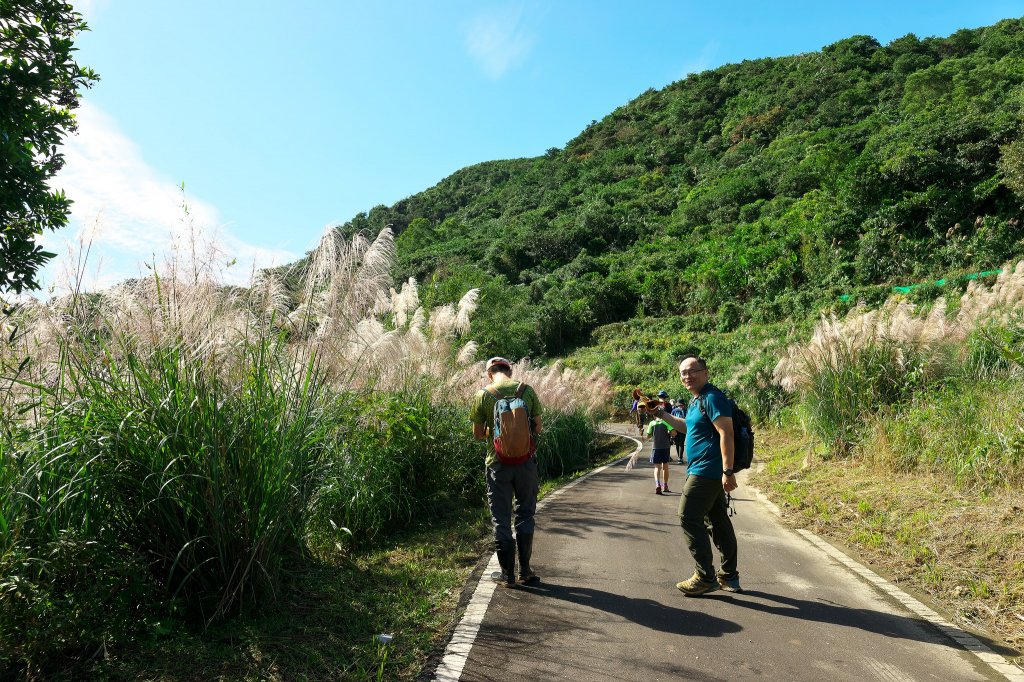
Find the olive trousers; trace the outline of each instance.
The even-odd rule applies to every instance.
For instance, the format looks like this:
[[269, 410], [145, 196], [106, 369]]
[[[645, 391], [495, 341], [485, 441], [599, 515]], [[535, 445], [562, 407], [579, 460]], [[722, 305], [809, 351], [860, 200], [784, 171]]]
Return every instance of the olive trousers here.
[[[716, 581], [718, 575], [730, 578], [738, 577], [737, 566], [737, 541], [727, 508], [724, 489], [720, 478], [710, 478], [693, 475], [688, 475], [683, 487], [678, 513], [688, 548], [695, 561], [695, 572], [706, 582]], [[721, 572], [716, 575], [713, 560], [712, 540], [722, 555]], [[710, 537], [707, 523], [710, 522]]]

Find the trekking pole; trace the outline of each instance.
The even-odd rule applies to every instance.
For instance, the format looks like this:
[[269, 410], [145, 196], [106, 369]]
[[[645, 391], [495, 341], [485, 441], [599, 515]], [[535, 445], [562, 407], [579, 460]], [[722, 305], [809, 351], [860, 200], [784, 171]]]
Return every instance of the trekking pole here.
[[732, 502], [731, 492], [725, 492], [728, 515], [731, 517], [736, 515], [736, 511], [735, 507]]

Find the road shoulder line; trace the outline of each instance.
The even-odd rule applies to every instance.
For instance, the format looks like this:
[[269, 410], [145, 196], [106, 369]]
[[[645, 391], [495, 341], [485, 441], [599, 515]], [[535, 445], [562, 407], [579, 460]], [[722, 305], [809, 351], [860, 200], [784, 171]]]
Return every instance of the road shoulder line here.
[[[995, 652], [971, 634], [950, 622], [925, 604], [896, 586], [859, 562], [853, 559], [814, 533], [805, 529], [797, 528], [796, 532], [818, 549], [883, 592], [897, 601], [910, 611], [931, 624], [946, 636], [1011, 682], [1024, 682], [1024, 672], [1001, 655]], [[750, 490], [754, 491], [758, 501], [766, 506], [777, 517], [782, 518], [781, 510], [773, 503], [756, 487], [747, 486]]]
[[[472, 597], [446, 648], [445, 653], [432, 678], [436, 682], [458, 682], [460, 678], [496, 587], [496, 583], [490, 578], [490, 574], [500, 569], [496, 554], [492, 555], [478, 582]], [[612, 434], [628, 439], [637, 444], [637, 449], [631, 454], [591, 471], [549, 494], [537, 504], [537, 511], [543, 509], [550, 500], [557, 497], [587, 479], [610, 468], [628, 459], [643, 448], [643, 444], [638, 439], [622, 434]]]

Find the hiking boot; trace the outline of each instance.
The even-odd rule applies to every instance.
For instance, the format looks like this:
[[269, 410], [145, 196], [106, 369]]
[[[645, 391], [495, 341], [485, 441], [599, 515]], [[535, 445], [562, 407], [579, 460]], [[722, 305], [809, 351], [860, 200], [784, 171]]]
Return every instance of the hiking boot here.
[[723, 590], [734, 593], [742, 593], [743, 590], [740, 584], [738, 575], [731, 577], [720, 575], [717, 578], [718, 584]]
[[655, 490], [655, 494], [660, 495], [662, 495], [662, 490], [660, 485], [658, 485]]
[[515, 574], [516, 548], [515, 540], [509, 540], [496, 542], [496, 551], [501, 571], [492, 573], [490, 577], [504, 587], [516, 587]]
[[719, 582], [705, 581], [696, 572], [692, 577], [687, 580], [677, 583], [676, 587], [688, 597], [693, 597], [703, 595], [720, 589]]
[[540, 582], [540, 578], [530, 567], [530, 562], [532, 555], [533, 533], [517, 533], [516, 540], [520, 567], [519, 582], [525, 585], [532, 585]]

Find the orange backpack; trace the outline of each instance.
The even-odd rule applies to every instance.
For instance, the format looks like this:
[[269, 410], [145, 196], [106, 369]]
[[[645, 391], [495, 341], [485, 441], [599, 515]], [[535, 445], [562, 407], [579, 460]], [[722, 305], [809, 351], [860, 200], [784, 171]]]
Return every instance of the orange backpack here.
[[496, 399], [493, 414], [494, 426], [492, 430], [493, 443], [499, 460], [504, 464], [515, 465], [520, 464], [532, 457], [536, 450], [536, 442], [533, 432], [533, 421], [528, 406], [523, 398], [527, 385], [521, 382], [513, 396], [505, 397], [494, 386], [489, 386], [484, 389]]

